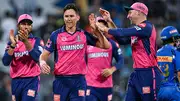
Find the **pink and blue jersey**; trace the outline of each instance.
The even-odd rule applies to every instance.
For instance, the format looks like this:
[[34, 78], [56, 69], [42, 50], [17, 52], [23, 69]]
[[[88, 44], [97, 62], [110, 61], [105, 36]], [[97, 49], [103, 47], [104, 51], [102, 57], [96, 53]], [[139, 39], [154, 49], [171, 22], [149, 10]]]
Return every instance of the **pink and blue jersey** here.
[[43, 41], [36, 37], [34, 37], [31, 33], [28, 39], [28, 40], [31, 44], [33, 48], [34, 49], [30, 50], [31, 51], [26, 50], [24, 43], [20, 41], [18, 41], [16, 46], [14, 50], [14, 54], [12, 56], [7, 53], [7, 50], [11, 47], [8, 45], [12, 44], [9, 42], [8, 44], [4, 55], [2, 61], [5, 66], [11, 65], [10, 66], [10, 74], [11, 78], [22, 77], [32, 77], [39, 76], [41, 72], [38, 63], [39, 60], [38, 60], [41, 53], [43, 49], [42, 47], [43, 43]]
[[[134, 60], [133, 68], [147, 68], [155, 66], [157, 66], [156, 55], [156, 31], [154, 26], [148, 21], [144, 21], [138, 25], [134, 25], [134, 26], [130, 28], [126, 28], [110, 29], [109, 32], [112, 36], [113, 35], [120, 45], [121, 44], [131, 44], [132, 48], [132, 52], [133, 62]], [[126, 38], [127, 37], [129, 38]]]
[[114, 57], [116, 59], [117, 63], [115, 66], [118, 70], [123, 64], [123, 60], [120, 47], [119, 49], [118, 47], [114, 41], [110, 40], [111, 46], [109, 49], [103, 49], [96, 47], [88, 45], [87, 48], [87, 57], [88, 65], [87, 63], [88, 69], [88, 71], [86, 75], [87, 85], [93, 87], [104, 88], [113, 87], [112, 76], [107, 77], [107, 78], [102, 76], [102, 74], [101, 74], [103, 69], [110, 68], [112, 67], [112, 58]]
[[55, 54], [55, 63], [54, 74], [57, 75], [68, 75], [85, 74], [87, 69], [86, 67], [85, 54], [87, 46], [87, 44], [95, 45], [96, 44], [96, 40], [93, 36], [86, 32], [82, 30], [77, 28], [75, 33], [71, 34], [66, 31], [64, 25], [63, 27], [53, 32], [50, 37], [45, 48], [45, 49], [51, 53], [54, 52]]

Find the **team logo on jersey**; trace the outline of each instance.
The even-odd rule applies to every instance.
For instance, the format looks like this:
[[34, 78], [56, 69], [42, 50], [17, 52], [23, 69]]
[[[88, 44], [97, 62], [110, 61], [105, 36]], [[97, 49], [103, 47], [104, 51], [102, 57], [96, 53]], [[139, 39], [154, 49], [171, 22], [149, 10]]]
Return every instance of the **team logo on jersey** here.
[[80, 36], [81, 35], [77, 35], [77, 42], [80, 42], [81, 41]]
[[61, 38], [62, 41], [66, 41], [68, 39], [64, 36], [62, 37]]
[[78, 96], [85, 96], [85, 91], [83, 90], [78, 90]]
[[150, 87], [149, 86], [147, 87], [142, 87], [143, 94], [149, 94], [150, 92]]
[[29, 89], [27, 95], [33, 97], [35, 97], [35, 90]]

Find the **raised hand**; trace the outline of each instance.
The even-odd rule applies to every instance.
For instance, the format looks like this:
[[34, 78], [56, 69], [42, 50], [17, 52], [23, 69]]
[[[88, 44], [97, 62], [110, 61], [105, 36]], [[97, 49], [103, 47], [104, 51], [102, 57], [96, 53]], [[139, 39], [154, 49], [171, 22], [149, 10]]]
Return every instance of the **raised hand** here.
[[89, 16], [89, 23], [91, 27], [91, 29], [92, 27], [94, 31], [96, 28], [95, 23], [96, 25], [96, 21], [94, 13], [91, 13]]
[[105, 21], [109, 22], [112, 21], [109, 11], [108, 11], [104, 9], [100, 8], [99, 11], [102, 16], [103, 17]]
[[96, 22], [96, 25], [99, 31], [100, 30], [102, 32], [108, 33], [106, 32], [108, 32], [108, 28], [104, 25], [102, 23]]
[[9, 33], [9, 38], [12, 45], [15, 46], [18, 40], [16, 36], [16, 39], [14, 35], [14, 30], [12, 28]]

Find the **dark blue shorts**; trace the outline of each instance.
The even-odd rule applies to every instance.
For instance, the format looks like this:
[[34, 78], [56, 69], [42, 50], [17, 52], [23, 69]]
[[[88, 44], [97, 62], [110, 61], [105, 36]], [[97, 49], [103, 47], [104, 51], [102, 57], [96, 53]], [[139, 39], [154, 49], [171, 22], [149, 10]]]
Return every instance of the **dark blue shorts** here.
[[11, 88], [12, 86], [12, 101], [35, 101], [35, 100], [37, 93], [39, 84], [39, 80], [38, 76], [36, 77], [30, 77], [16, 78], [12, 79]]
[[112, 88], [100, 88], [88, 86], [86, 92], [86, 101], [112, 101]]
[[71, 76], [56, 76], [55, 81], [54, 79], [53, 85], [54, 101], [85, 101], [85, 95], [86, 85], [86, 81], [84, 75], [73, 75]]
[[128, 82], [128, 87], [126, 96], [125, 101], [156, 101], [157, 99], [157, 94], [159, 90], [162, 78], [162, 77], [161, 73], [157, 67], [153, 67], [151, 68], [135, 69], [135, 70], [131, 75]]
[[180, 101], [180, 91], [178, 87], [176, 86], [163, 86], [161, 87], [160, 88], [160, 89], [158, 93], [158, 101]]

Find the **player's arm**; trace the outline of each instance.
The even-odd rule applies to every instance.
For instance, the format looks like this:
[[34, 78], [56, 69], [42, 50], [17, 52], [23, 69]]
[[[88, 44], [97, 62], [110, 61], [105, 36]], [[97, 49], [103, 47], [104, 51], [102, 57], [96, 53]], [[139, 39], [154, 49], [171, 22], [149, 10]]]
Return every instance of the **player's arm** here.
[[110, 68], [106, 69], [105, 68], [102, 72], [102, 75], [105, 77], [107, 77], [113, 74], [113, 72], [117, 71], [116, 70], [121, 68], [121, 66], [122, 68], [124, 64], [124, 60], [121, 49], [119, 47], [114, 41], [110, 40], [111, 46], [112, 44], [112, 49], [113, 57], [115, 58], [116, 62], [116, 64]]
[[13, 57], [14, 51], [15, 48], [18, 40], [18, 39], [17, 35], [15, 38], [14, 34], [14, 30], [11, 29], [9, 33], [9, 35], [10, 43], [9, 41], [5, 50], [5, 52], [2, 59], [2, 63], [6, 66], [8, 66], [11, 62]]
[[34, 46], [33, 49], [30, 50], [29, 53], [32, 58], [36, 61], [38, 62], [39, 60], [39, 58], [43, 50], [44, 44], [43, 40], [42, 40], [38, 38], [36, 38], [36, 41]]
[[[2, 63], [6, 66], [10, 65], [11, 62], [13, 58], [14, 50], [13, 45], [12, 47], [10, 42], [9, 41], [6, 47], [5, 52], [2, 58]], [[14, 45], [14, 47], [15, 47], [15, 46]]]
[[132, 27], [128, 28], [115, 28], [111, 29], [106, 27], [107, 26], [103, 26], [98, 23], [96, 23], [96, 24], [101, 31], [106, 32], [107, 32], [115, 37], [119, 36], [120, 37], [128, 37], [132, 36], [143, 37], [150, 37], [152, 30], [153, 26], [152, 25], [147, 23], [143, 23], [139, 25], [136, 25]]
[[53, 51], [54, 53], [55, 48], [55, 44], [56, 40], [55, 42], [56, 36], [55, 37], [56, 33], [54, 32], [53, 32], [50, 37], [50, 40], [49, 38], [44, 49], [41, 55], [40, 54], [39, 63], [40, 61], [40, 66], [42, 73], [47, 74], [51, 73], [50, 72], [50, 67], [51, 66], [47, 65], [46, 61], [47, 63], [48, 58]]
[[180, 61], [179, 63], [180, 59], [180, 52], [178, 51], [176, 52], [175, 65], [176, 63], [177, 76], [179, 82], [180, 84]]
[[111, 16], [109, 12], [110, 11], [108, 11], [104, 9], [100, 8], [99, 11], [103, 18], [103, 20], [104, 18], [107, 23], [108, 23], [108, 27], [111, 28], [117, 28], [115, 24], [111, 18]]
[[[92, 33], [96, 36], [97, 39], [95, 43], [96, 43], [96, 46], [102, 48], [107, 49], [111, 46], [110, 45], [107, 39], [103, 34], [103, 33], [99, 31], [96, 25], [95, 15], [92, 13], [90, 14], [88, 20], [89, 18], [89, 23], [92, 29]], [[87, 35], [88, 35], [88, 33], [85, 35], [87, 36], [88, 37], [90, 36], [88, 36]], [[91, 41], [92, 40], [87, 40], [87, 41]], [[91, 38], [89, 38], [87, 38], [89, 39]]]

